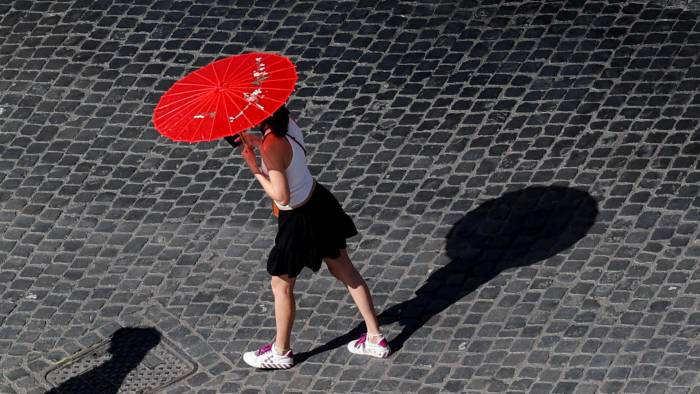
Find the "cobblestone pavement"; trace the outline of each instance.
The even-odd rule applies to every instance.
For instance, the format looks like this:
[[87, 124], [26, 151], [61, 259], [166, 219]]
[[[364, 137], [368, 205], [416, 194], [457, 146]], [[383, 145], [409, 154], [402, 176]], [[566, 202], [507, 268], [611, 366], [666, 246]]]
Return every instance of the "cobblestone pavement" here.
[[[121, 327], [152, 327], [198, 365], [196, 372], [165, 390], [172, 393], [343, 392], [700, 393], [700, 243], [698, 239], [700, 167], [700, 15], [693, 1], [318, 1], [92, 1], [24, 1], [0, 2], [0, 392], [41, 393], [50, 388], [45, 376], [58, 361], [107, 339]], [[299, 84], [289, 106], [306, 133], [312, 174], [331, 189], [355, 221], [361, 234], [350, 240], [351, 257], [368, 282], [395, 354], [385, 361], [352, 356], [342, 346], [364, 327], [347, 291], [324, 268], [317, 275], [304, 270], [297, 283], [297, 317], [292, 340], [300, 362], [291, 370], [270, 372], [248, 369], [240, 355], [274, 338], [272, 298], [264, 262], [274, 238], [276, 224], [265, 197], [237, 154], [223, 141], [191, 145], [169, 141], [155, 133], [149, 118], [159, 97], [176, 79], [216, 58], [251, 50], [275, 51], [289, 56], [299, 68]]]

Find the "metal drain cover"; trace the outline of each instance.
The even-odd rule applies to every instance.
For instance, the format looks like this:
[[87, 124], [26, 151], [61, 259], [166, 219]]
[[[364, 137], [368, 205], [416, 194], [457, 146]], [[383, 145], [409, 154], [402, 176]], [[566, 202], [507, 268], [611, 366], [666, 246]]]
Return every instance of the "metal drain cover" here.
[[48, 392], [54, 394], [91, 393], [111, 394], [122, 393], [152, 393], [187, 377], [196, 370], [196, 365], [162, 337], [158, 331], [153, 328], [128, 327], [117, 330], [111, 339], [96, 345], [60, 362], [58, 366], [50, 370], [46, 375], [46, 381], [54, 388]]

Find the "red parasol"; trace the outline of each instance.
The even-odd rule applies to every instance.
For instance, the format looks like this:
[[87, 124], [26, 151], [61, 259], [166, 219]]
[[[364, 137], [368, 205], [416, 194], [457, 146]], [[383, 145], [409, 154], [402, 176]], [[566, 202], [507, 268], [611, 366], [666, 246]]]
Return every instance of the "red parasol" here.
[[255, 126], [284, 104], [294, 88], [297, 78], [295, 67], [289, 59], [280, 55], [269, 53], [247, 53], [216, 61], [189, 74], [174, 84], [161, 98], [154, 111], [153, 120], [156, 130], [163, 135], [175, 141], [195, 142], [216, 140], [226, 136], [230, 136]]

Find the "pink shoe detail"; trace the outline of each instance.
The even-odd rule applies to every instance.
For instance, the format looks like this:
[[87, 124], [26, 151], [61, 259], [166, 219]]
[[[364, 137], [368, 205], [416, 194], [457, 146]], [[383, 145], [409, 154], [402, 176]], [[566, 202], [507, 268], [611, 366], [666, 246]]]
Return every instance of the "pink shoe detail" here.
[[380, 358], [386, 358], [390, 354], [390, 350], [388, 342], [384, 337], [379, 342], [375, 344], [371, 342], [367, 341], [367, 333], [363, 333], [358, 339], [348, 343], [347, 347], [350, 352], [356, 354], [367, 355]]
[[365, 333], [364, 332], [358, 340], [357, 339], [354, 346], [357, 348], [361, 348], [364, 343], [366, 342], [367, 334]]
[[272, 344], [267, 344], [256, 351], [256, 356], [259, 356], [272, 350]]
[[293, 353], [290, 348], [285, 354], [278, 355], [273, 348], [273, 344], [271, 343], [261, 347], [261, 348], [255, 351], [246, 352], [243, 356], [243, 360], [249, 365], [256, 368], [271, 369], [285, 369], [294, 366]]

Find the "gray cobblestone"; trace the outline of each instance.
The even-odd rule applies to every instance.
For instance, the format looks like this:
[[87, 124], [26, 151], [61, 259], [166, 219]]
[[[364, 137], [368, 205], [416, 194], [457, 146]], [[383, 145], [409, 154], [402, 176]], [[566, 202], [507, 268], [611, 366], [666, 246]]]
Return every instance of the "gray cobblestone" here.
[[[61, 2], [11, 1], [0, 7], [0, 392], [37, 393], [46, 391], [45, 372], [56, 362], [101, 341], [123, 326], [152, 325], [198, 364], [198, 371], [166, 392], [526, 392], [531, 393], [696, 392], [698, 384], [698, 274], [700, 205], [699, 137], [700, 9], [694, 0], [635, 1], [364, 1], [90, 2], [77, 0]], [[332, 190], [357, 224], [360, 234], [349, 242], [352, 259], [371, 287], [384, 331], [396, 353], [387, 360], [363, 360], [342, 348], [365, 328], [347, 292], [325, 269], [313, 276], [306, 270], [297, 281], [297, 319], [292, 339], [300, 363], [291, 370], [266, 373], [247, 368], [240, 355], [274, 336], [273, 306], [263, 262], [274, 240], [275, 223], [263, 194], [232, 149], [219, 141], [192, 145], [168, 141], [154, 131], [149, 119], [160, 95], [186, 73], [220, 57], [251, 50], [280, 51], [296, 63], [300, 81], [288, 105], [306, 134], [311, 173]]]

